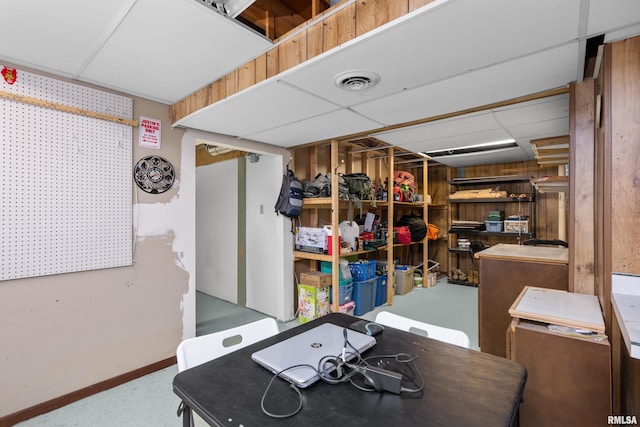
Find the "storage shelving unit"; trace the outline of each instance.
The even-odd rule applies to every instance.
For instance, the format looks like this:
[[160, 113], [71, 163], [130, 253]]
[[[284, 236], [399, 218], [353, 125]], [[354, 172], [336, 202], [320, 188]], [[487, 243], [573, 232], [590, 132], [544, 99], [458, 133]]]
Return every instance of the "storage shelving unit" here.
[[[422, 245], [423, 264], [428, 266], [428, 242], [426, 238], [422, 241], [406, 245], [394, 244], [380, 247], [375, 250], [363, 250], [341, 254], [339, 252], [339, 239], [332, 239], [332, 255], [294, 251], [294, 262], [307, 260], [311, 262], [307, 269], [314, 270], [319, 270], [317, 263], [321, 261], [327, 261], [332, 263], [332, 283], [339, 283], [339, 261], [341, 257], [355, 255], [361, 258], [367, 258], [381, 252], [386, 254], [387, 265], [389, 269], [387, 283], [387, 304], [392, 305], [394, 291], [393, 268], [394, 253], [404, 248]], [[332, 191], [331, 197], [319, 198], [304, 198], [303, 203], [303, 214], [308, 222], [307, 226], [319, 226], [322, 222], [331, 224], [333, 230], [338, 230], [340, 221], [346, 219], [344, 213], [349, 207], [349, 201], [339, 199], [337, 191], [333, 191], [338, 187], [338, 177], [337, 172], [331, 174], [332, 182]], [[423, 219], [428, 222], [428, 205], [422, 202], [410, 203], [389, 201], [374, 201], [365, 200], [356, 202], [363, 210], [376, 209], [382, 213], [386, 212], [386, 220], [388, 224], [393, 224], [397, 213], [409, 208], [422, 211]], [[333, 140], [328, 153], [312, 148], [313, 152], [310, 156], [311, 170], [307, 172], [308, 177], [313, 177], [319, 170], [314, 170], [321, 156], [329, 154], [331, 160], [327, 165], [328, 171], [336, 171], [345, 163], [339, 160], [339, 143]], [[393, 178], [394, 170], [394, 147], [384, 147], [388, 154], [388, 168], [387, 173], [381, 172], [378, 167], [372, 177], [374, 181], [384, 181], [386, 175]], [[333, 311], [338, 311], [339, 291], [339, 286], [332, 286]], [[423, 183], [417, 183], [422, 188], [427, 188], [427, 160], [423, 160]], [[361, 170], [366, 173], [368, 169], [364, 165], [368, 158], [366, 154], [362, 160], [363, 165]], [[348, 152], [347, 157], [352, 157]], [[325, 215], [330, 211], [330, 216]]]
[[[472, 250], [458, 247], [457, 240], [462, 237], [481, 242], [485, 246], [490, 246], [497, 243], [507, 243], [519, 242], [534, 237], [536, 228], [536, 206], [535, 189], [529, 176], [508, 175], [502, 176], [449, 179], [450, 193], [459, 190], [474, 190], [487, 187], [496, 188], [507, 193], [507, 197], [483, 198], [469, 198], [465, 199], [449, 197], [448, 248], [449, 282], [468, 285], [478, 285], [467, 280], [453, 279], [451, 270], [466, 272], [471, 267], [477, 271]], [[484, 222], [487, 218], [487, 213], [492, 210], [504, 211], [505, 217], [518, 214], [529, 218], [529, 227], [527, 232], [512, 232], [479, 230], [468, 227], [454, 227], [453, 220]]]

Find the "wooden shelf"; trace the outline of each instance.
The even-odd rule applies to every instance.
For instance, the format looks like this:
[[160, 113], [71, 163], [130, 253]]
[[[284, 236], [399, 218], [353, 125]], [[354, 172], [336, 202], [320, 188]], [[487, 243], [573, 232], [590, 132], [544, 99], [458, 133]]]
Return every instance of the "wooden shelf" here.
[[529, 176], [505, 175], [507, 176], [478, 177], [470, 178], [459, 178], [453, 179], [448, 181], [450, 185], [478, 185], [503, 182], [504, 183], [529, 182], [531, 177]]
[[496, 232], [488, 231], [471, 230], [461, 229], [448, 229], [449, 234], [464, 235], [474, 235], [497, 236], [502, 236], [515, 237], [519, 236], [528, 237], [533, 237], [535, 233], [529, 232], [526, 233], [522, 232], [502, 232], [494, 231]]
[[554, 176], [552, 177], [544, 177], [536, 179], [532, 179], [531, 182], [536, 188], [539, 192], [543, 193], [564, 192], [569, 192], [569, 176]]
[[[331, 208], [331, 198], [327, 197], [321, 197], [317, 198], [303, 198], [303, 209], [327, 208]], [[363, 205], [379, 207], [389, 207], [389, 201], [377, 200], [339, 200], [339, 206], [342, 210], [348, 208], [349, 203], [356, 204], [362, 203]], [[423, 208], [425, 206], [424, 202], [394, 202], [394, 206]]]
[[533, 196], [523, 197], [523, 198], [518, 197], [510, 198], [512, 197], [502, 198], [481, 198], [459, 199], [449, 199], [449, 203], [501, 203], [524, 202], [532, 202], [536, 200]]

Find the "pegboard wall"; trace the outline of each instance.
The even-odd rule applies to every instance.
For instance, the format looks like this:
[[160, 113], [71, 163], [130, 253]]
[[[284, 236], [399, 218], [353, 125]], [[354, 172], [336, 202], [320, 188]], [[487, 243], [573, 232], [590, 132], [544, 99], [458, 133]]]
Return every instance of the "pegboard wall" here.
[[[132, 126], [0, 98], [0, 179], [1, 183], [0, 230], [0, 280], [4, 280], [131, 265], [132, 259]], [[132, 116], [133, 102], [128, 98], [18, 70], [13, 86], [0, 79], [0, 90], [52, 102], [128, 119]]]

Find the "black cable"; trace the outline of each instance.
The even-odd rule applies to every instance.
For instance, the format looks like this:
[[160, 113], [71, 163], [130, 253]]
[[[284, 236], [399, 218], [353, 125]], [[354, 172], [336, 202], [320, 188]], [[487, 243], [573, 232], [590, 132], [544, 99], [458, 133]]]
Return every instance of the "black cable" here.
[[[400, 393], [417, 393], [422, 391], [424, 387], [424, 380], [415, 363], [417, 355], [402, 353], [387, 355], [379, 355], [363, 358], [355, 347], [348, 341], [347, 329], [343, 330], [344, 342], [342, 354], [337, 356], [328, 355], [321, 358], [316, 367], [306, 364], [294, 365], [274, 374], [267, 386], [261, 399], [261, 409], [267, 416], [280, 419], [292, 417], [302, 410], [303, 404], [302, 392], [294, 384], [290, 384], [290, 388], [298, 395], [298, 406], [293, 412], [282, 414], [276, 414], [269, 411], [265, 406], [265, 400], [275, 379], [285, 372], [294, 368], [307, 367], [315, 370], [321, 380], [329, 384], [339, 384], [347, 381], [357, 389], [367, 392], [384, 392], [383, 388], [367, 373], [367, 367], [372, 366], [370, 361], [377, 360], [392, 359], [401, 364], [409, 367], [415, 377], [409, 379], [417, 388], [400, 387]], [[353, 380], [359, 376], [363, 377], [362, 385]], [[354, 351], [347, 351], [350, 347]], [[349, 362], [354, 358], [356, 362]], [[335, 372], [335, 376], [330, 376]]]
[[302, 367], [309, 367], [315, 370], [312, 366], [304, 364], [299, 365], [295, 365], [287, 368], [275, 374], [274, 375], [269, 382], [265, 390], [261, 399], [261, 408], [264, 413], [272, 418], [276, 418], [280, 419], [287, 418], [291, 417], [297, 414], [301, 410], [303, 406], [303, 402], [302, 395], [299, 389], [291, 382], [290, 387], [297, 393], [299, 402], [297, 408], [293, 412], [285, 414], [275, 414], [266, 409], [265, 404], [265, 400], [270, 389], [275, 379], [279, 377], [283, 373], [291, 369]]

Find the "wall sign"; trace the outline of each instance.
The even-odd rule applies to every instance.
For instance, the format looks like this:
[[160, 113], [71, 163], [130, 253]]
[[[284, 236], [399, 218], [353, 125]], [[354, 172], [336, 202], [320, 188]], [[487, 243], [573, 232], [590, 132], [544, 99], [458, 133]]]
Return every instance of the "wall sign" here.
[[143, 147], [158, 149], [162, 148], [161, 147], [161, 121], [154, 119], [140, 116], [139, 125], [139, 145]]

